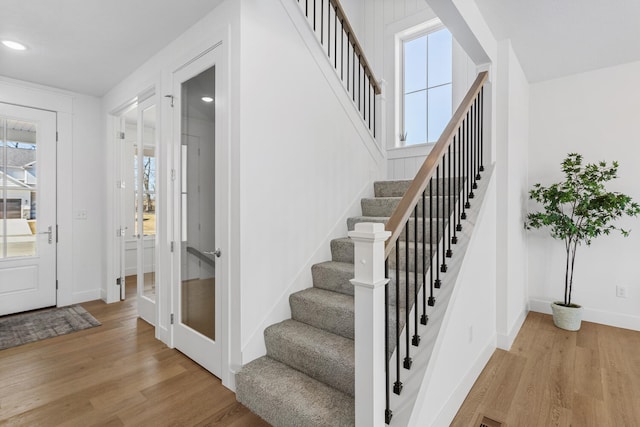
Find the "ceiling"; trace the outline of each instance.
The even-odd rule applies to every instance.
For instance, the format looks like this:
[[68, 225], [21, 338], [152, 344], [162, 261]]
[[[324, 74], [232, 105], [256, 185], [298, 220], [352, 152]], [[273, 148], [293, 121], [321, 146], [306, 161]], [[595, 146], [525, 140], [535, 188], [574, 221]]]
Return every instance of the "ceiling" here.
[[25, 51], [12, 51], [0, 45], [0, 75], [95, 96], [102, 96], [143, 63], [217, 6], [223, 0], [0, 0], [0, 39], [10, 39], [23, 43], [29, 48]]
[[640, 0], [475, 0], [482, 14], [498, 40], [511, 39], [513, 48], [529, 81], [533, 83], [591, 70], [640, 60]]

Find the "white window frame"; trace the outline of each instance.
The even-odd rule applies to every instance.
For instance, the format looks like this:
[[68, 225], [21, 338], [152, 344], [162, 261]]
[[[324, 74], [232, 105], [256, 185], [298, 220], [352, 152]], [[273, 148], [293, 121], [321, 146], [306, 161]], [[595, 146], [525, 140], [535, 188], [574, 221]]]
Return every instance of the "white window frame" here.
[[[396, 118], [395, 147], [419, 147], [423, 146], [434, 145], [434, 142], [427, 141], [423, 143], [415, 144], [406, 144], [402, 137], [405, 132], [404, 125], [404, 97], [405, 93], [404, 70], [404, 43], [438, 31], [446, 28], [444, 24], [437, 18], [436, 18], [405, 30], [396, 34], [396, 90], [395, 104], [396, 106]], [[453, 104], [453, 74], [452, 76], [452, 106]], [[453, 60], [453, 47], [452, 49], [452, 62]], [[428, 114], [428, 104], [427, 106], [427, 116]]]

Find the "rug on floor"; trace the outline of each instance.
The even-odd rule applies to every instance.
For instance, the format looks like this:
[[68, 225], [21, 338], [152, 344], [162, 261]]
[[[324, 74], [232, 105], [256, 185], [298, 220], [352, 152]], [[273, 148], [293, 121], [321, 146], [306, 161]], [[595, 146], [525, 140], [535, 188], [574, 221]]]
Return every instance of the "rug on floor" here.
[[66, 334], [102, 325], [80, 305], [73, 306], [45, 309], [0, 317], [0, 350], [1, 350], [44, 339]]

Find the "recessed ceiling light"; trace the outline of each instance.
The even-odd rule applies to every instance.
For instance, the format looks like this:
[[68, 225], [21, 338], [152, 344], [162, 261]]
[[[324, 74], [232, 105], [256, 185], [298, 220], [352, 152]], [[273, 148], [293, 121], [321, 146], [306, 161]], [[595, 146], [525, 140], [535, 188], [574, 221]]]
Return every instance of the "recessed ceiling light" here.
[[2, 44], [11, 49], [16, 50], [26, 50], [26, 46], [18, 42], [9, 40], [4, 40], [3, 39]]
[[208, 96], [205, 96], [201, 98], [203, 102], [210, 103], [214, 101], [214, 99], [213, 98]]

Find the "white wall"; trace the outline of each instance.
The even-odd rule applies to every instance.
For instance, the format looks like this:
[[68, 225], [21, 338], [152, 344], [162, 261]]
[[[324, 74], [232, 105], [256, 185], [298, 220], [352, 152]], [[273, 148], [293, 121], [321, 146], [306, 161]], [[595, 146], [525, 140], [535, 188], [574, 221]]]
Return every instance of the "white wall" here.
[[[640, 169], [636, 163], [640, 153], [640, 136], [633, 130], [640, 114], [640, 99], [634, 90], [640, 71], [640, 61], [598, 70], [531, 85], [531, 96], [529, 160], [529, 183], [548, 185], [561, 179], [560, 163], [570, 151], [583, 154], [585, 162], [610, 161], [620, 161], [619, 177], [608, 186], [611, 190], [624, 192], [640, 202]], [[640, 273], [636, 265], [640, 257], [640, 219], [619, 220], [618, 225], [634, 230], [628, 239], [618, 235], [604, 236], [595, 240], [590, 247], [583, 246], [578, 249], [575, 267], [573, 301], [585, 307], [583, 319], [640, 331]], [[551, 239], [545, 231], [531, 231], [529, 235], [529, 289], [532, 310], [549, 312], [548, 302], [562, 298], [564, 287], [564, 257], [562, 243]], [[616, 285], [627, 286], [629, 296], [625, 299], [616, 297]]]
[[527, 201], [527, 152], [529, 136], [529, 84], [508, 39], [499, 43], [498, 53], [499, 57], [497, 85], [498, 85], [497, 114], [500, 119], [497, 128], [497, 184], [498, 198], [497, 219], [500, 226], [497, 230], [498, 251], [497, 264], [498, 291], [497, 296], [497, 320], [498, 346], [508, 350], [513, 342], [526, 316], [528, 309], [527, 278], [527, 235], [523, 225], [526, 217]]
[[[77, 94], [73, 94], [73, 123], [72, 170], [73, 178], [71, 191], [73, 202], [73, 228], [71, 237], [73, 242], [73, 301], [78, 302], [100, 299], [104, 281], [102, 263], [105, 253], [105, 243], [103, 229], [105, 214], [108, 207], [102, 185], [107, 166], [102, 155], [101, 122], [100, 98]], [[80, 214], [82, 210], [87, 212], [86, 219]]]
[[[310, 268], [312, 264], [330, 259], [329, 238], [346, 235], [346, 217], [359, 214], [359, 197], [373, 192], [372, 181], [384, 177], [384, 162], [382, 153], [363, 129], [362, 121], [356, 116], [353, 121], [339, 99], [347, 96], [335, 74], [326, 76], [318, 65], [327, 59], [313, 55], [320, 50], [316, 44], [307, 45], [300, 37], [289, 15], [290, 10], [277, 1], [244, 0], [242, 11], [241, 82], [240, 191], [240, 244], [242, 308], [242, 358], [243, 364], [265, 353], [263, 331], [266, 326], [290, 316], [288, 297], [291, 293], [312, 285]], [[303, 15], [296, 8], [291, 15], [300, 19]], [[309, 32], [308, 27], [300, 27], [303, 34]], [[278, 49], [264, 49], [275, 45]]]
[[460, 271], [423, 381], [409, 425], [418, 427], [425, 426], [444, 426], [450, 424], [476, 379], [493, 353], [496, 345], [496, 328], [495, 317], [491, 315], [496, 309], [496, 186], [495, 173], [485, 173], [485, 179], [490, 179], [486, 193], [472, 232], [470, 243], [462, 263]]

